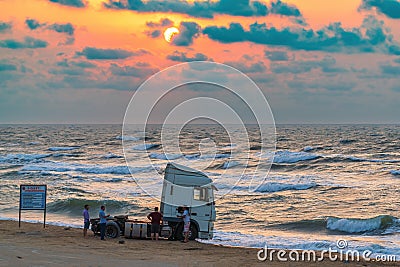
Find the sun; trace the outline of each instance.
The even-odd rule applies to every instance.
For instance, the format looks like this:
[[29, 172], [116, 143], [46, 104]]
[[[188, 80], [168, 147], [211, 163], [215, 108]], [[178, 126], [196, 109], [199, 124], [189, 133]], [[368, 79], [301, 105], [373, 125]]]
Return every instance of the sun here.
[[164, 37], [165, 39], [168, 43], [172, 41], [173, 36], [176, 36], [174, 35], [179, 34], [179, 29], [178, 29], [175, 27], [169, 27], [171, 28], [167, 28], [164, 32]]

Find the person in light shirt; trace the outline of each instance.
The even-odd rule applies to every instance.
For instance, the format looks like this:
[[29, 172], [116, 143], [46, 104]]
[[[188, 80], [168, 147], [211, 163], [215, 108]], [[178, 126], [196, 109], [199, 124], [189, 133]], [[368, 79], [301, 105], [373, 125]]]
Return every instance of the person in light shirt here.
[[178, 216], [183, 219], [184, 225], [183, 234], [184, 232], [184, 238], [183, 242], [187, 243], [189, 240], [190, 221], [190, 217], [189, 210], [187, 206], [184, 206], [183, 208], [184, 210], [182, 216]]
[[110, 215], [111, 214], [106, 215], [105, 212], [105, 206], [101, 206], [99, 213], [100, 222], [99, 223], [100, 228], [101, 240], [105, 240], [105, 235], [107, 219]]

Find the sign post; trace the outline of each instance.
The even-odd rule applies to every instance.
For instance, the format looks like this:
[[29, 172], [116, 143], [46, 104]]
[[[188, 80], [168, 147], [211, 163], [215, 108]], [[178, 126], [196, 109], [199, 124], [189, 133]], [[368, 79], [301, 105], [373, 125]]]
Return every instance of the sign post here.
[[24, 210], [43, 210], [44, 212], [44, 221], [43, 225], [45, 229], [46, 215], [46, 207], [47, 189], [47, 185], [20, 185], [20, 192], [19, 215], [19, 228], [21, 225], [21, 211]]

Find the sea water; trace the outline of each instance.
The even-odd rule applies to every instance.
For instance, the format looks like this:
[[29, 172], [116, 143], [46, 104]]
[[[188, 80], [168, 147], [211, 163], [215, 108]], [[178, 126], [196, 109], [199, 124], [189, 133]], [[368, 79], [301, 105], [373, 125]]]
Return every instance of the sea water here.
[[[216, 201], [217, 218], [213, 240], [203, 242], [233, 246], [256, 247], [270, 247], [292, 249], [314, 249], [321, 250], [336, 246], [336, 240], [346, 239], [350, 248], [361, 250], [368, 249], [375, 253], [400, 255], [400, 224], [399, 215], [400, 197], [400, 125], [277, 125], [276, 130], [276, 149], [269, 148], [263, 151], [261, 141], [249, 134], [249, 148], [244, 152], [242, 141], [229, 142], [225, 132], [215, 125], [192, 125], [183, 129], [179, 137], [179, 152], [169, 153], [164, 150], [159, 125], [145, 133], [138, 132], [122, 136], [122, 125], [1, 125], [0, 133], [0, 218], [5, 219], [18, 219], [19, 184], [48, 184], [47, 223], [82, 227], [82, 212], [84, 204], [89, 204], [91, 217], [97, 217], [99, 206], [105, 204], [108, 212], [114, 215], [126, 214], [142, 220], [154, 207], [159, 205], [163, 171], [168, 161], [182, 163], [194, 168], [199, 168], [213, 179], [217, 188]], [[252, 189], [247, 186], [243, 168], [247, 172], [258, 169], [254, 174], [260, 178]], [[26, 221], [42, 221], [41, 212], [22, 212], [22, 219]], [[200, 148], [205, 139], [212, 140], [215, 149], [208, 154]], [[258, 132], [250, 127], [249, 133]]]

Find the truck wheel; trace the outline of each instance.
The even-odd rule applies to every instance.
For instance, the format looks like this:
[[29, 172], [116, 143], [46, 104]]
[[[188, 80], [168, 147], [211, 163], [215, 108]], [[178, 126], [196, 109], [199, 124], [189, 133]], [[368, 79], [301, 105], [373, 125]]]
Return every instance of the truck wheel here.
[[116, 222], [112, 221], [108, 221], [106, 225], [106, 236], [109, 238], [116, 238], [120, 236], [120, 228], [118, 224]]
[[[190, 224], [189, 233], [189, 240], [195, 240], [198, 236], [198, 230], [195, 224], [193, 222]], [[175, 239], [178, 240], [184, 240], [183, 229], [183, 223], [180, 223], [177, 227], [175, 233]]]
[[196, 225], [193, 223], [191, 223], [189, 231], [189, 240], [195, 240], [198, 236], [198, 231]]

